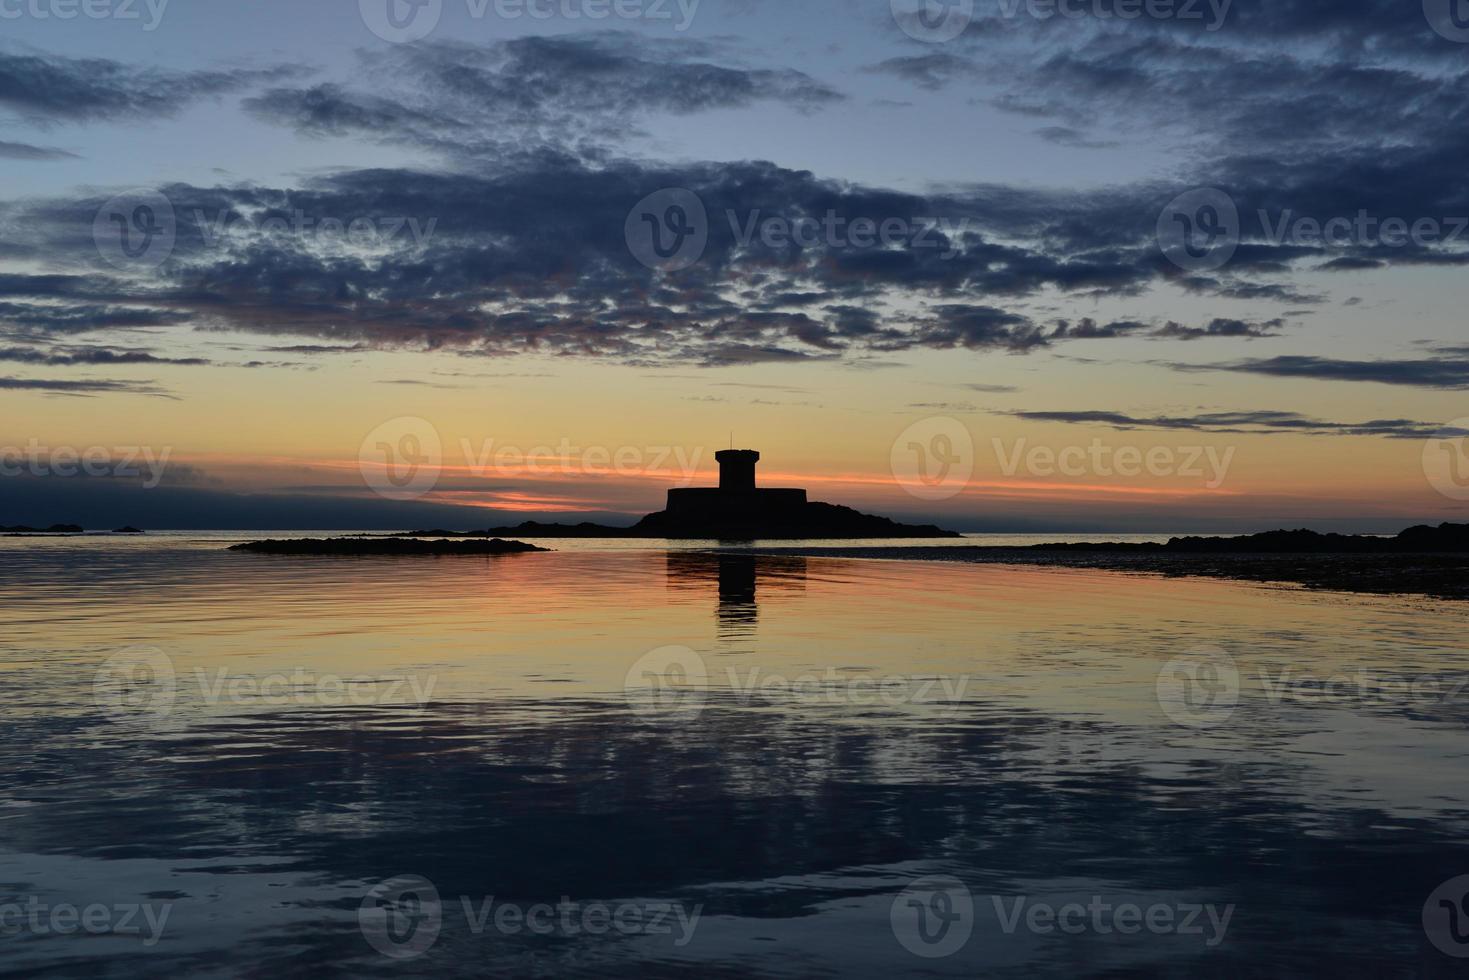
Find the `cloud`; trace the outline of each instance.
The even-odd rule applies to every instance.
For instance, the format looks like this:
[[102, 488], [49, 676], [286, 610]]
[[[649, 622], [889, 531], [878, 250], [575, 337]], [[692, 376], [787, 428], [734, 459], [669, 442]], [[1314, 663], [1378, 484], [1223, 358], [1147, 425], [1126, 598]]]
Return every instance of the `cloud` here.
[[481, 158], [524, 153], [533, 147], [597, 154], [580, 141], [621, 142], [640, 133], [638, 121], [656, 113], [683, 116], [774, 102], [806, 113], [845, 99], [838, 91], [798, 70], [754, 68], [718, 62], [722, 51], [712, 43], [654, 41], [632, 33], [611, 31], [592, 34], [523, 37], [481, 45], [452, 42], [417, 44], [362, 55], [365, 69], [373, 78], [392, 77], [397, 81], [392, 98], [358, 91], [344, 84], [325, 83], [306, 88], [278, 87], [245, 101], [246, 109], [262, 119], [315, 136], [359, 135], [390, 142], [404, 142], [451, 155]]
[[181, 72], [132, 66], [102, 58], [81, 59], [41, 53], [0, 52], [0, 108], [8, 109], [31, 124], [44, 127], [60, 122], [89, 122], [127, 117], [148, 119], [175, 114], [191, 103], [258, 84], [302, 75], [300, 68], [285, 66], [271, 68]]
[[0, 361], [49, 366], [81, 366], [148, 364], [186, 366], [201, 366], [211, 364], [209, 360], [201, 358], [177, 358], [161, 357], [143, 350], [126, 350], [120, 351], [97, 347], [84, 347], [64, 348], [54, 351], [40, 351], [32, 348], [0, 348]]
[[325, 354], [361, 353], [376, 349], [366, 344], [358, 343], [346, 345], [298, 344], [294, 345], [272, 346], [262, 349], [268, 352], [279, 353], [307, 354], [305, 355]]
[[18, 142], [0, 141], [0, 158], [18, 160], [46, 161], [70, 159], [80, 159], [76, 154], [56, 148], [44, 147]]
[[[1307, 305], [1315, 305], [1325, 302], [1326, 297], [1317, 293], [1309, 293], [1289, 284], [1273, 282], [1246, 282], [1236, 277], [1220, 278], [1208, 276], [1189, 276], [1177, 280], [1178, 284], [1190, 293], [1205, 294], [1231, 299], [1254, 300], [1268, 300], [1284, 303]], [[1272, 258], [1266, 265], [1274, 267], [1279, 265], [1278, 259]]]
[[1082, 318], [1074, 323], [1066, 320], [1060, 321], [1052, 333], [1050, 339], [1111, 339], [1135, 334], [1145, 329], [1146, 325], [1138, 321], [1116, 321], [1103, 324], [1089, 317]]
[[936, 308], [933, 317], [921, 325], [919, 332], [914, 337], [899, 344], [889, 345], [888, 349], [913, 346], [944, 348], [962, 347], [974, 350], [998, 350], [1021, 353], [1049, 345], [1049, 341], [1042, 330], [1020, 315], [990, 306], [967, 304], [948, 304]]
[[468, 386], [464, 385], [417, 379], [380, 379], [374, 383], [389, 385], [433, 388], [441, 390], [462, 390]]
[[1262, 323], [1252, 323], [1232, 318], [1215, 318], [1203, 327], [1190, 327], [1171, 321], [1151, 334], [1155, 337], [1190, 341], [1207, 338], [1229, 338], [1252, 339], [1276, 337], [1285, 322], [1278, 318]]
[[[1065, 239], [1088, 235], [1074, 210], [1064, 233], [1042, 241], [1026, 228], [1035, 215], [995, 207], [988, 192], [924, 196], [854, 185], [764, 163], [660, 165], [610, 157], [593, 164], [555, 154], [482, 164], [474, 174], [397, 169], [349, 170], [311, 179], [296, 187], [165, 185], [177, 221], [176, 243], [167, 264], [136, 277], [102, 265], [90, 237], [100, 198], [30, 202], [10, 210], [17, 248], [60, 265], [98, 267], [105, 275], [0, 276], [0, 322], [29, 337], [131, 326], [188, 324], [197, 328], [316, 338], [322, 342], [282, 346], [283, 352], [324, 353], [380, 348], [442, 349], [496, 356], [533, 351], [652, 364], [722, 364], [811, 359], [924, 346], [1023, 351], [1047, 345], [1046, 332], [1018, 310], [960, 300], [973, 294], [1022, 300], [1048, 289], [1087, 294], [1138, 290], [1155, 275], [1142, 248], [1076, 251]], [[694, 267], [666, 276], [637, 262], [623, 232], [636, 202], [666, 186], [696, 192], [710, 216], [708, 243]], [[771, 242], [741, 234], [748, 221], [822, 222], [834, 214], [851, 223], [905, 216], [903, 231], [891, 242], [832, 240]], [[364, 245], [319, 230], [324, 220], [367, 222], [384, 231]], [[294, 227], [300, 214], [314, 222], [303, 231]]]
[[[1139, 210], [1116, 225], [1109, 243], [1127, 242], [1134, 221], [1147, 211], [1154, 220], [1173, 196], [1196, 187], [1224, 189], [1239, 208], [1241, 244], [1223, 274], [1180, 284], [1233, 299], [1319, 304], [1325, 298], [1281, 279], [1294, 272], [1316, 267], [1337, 271], [1420, 264], [1462, 265], [1469, 261], [1469, 232], [1460, 221], [1469, 183], [1461, 163], [1469, 147], [1463, 120], [1469, 97], [1469, 76], [1457, 47], [1434, 34], [1417, 7], [1407, 14], [1389, 0], [1333, 4], [1322, 0], [1235, 0], [1222, 30], [1210, 31], [1203, 20], [1097, 17], [1042, 20], [981, 15], [960, 40], [941, 51], [895, 60], [883, 70], [934, 87], [963, 85], [1002, 110], [1043, 124], [1037, 135], [1067, 149], [1095, 149], [1091, 133], [1171, 152], [1174, 181], [1089, 191], [1084, 195], [1097, 210], [1134, 200]], [[1369, 221], [1337, 244], [1279, 237], [1277, 230], [1303, 218], [1319, 227], [1332, 220], [1361, 215]], [[1438, 221], [1440, 230], [1423, 243], [1398, 244], [1385, 240], [1380, 223], [1390, 219]]]
[[[0, 336], [14, 340], [32, 342], [47, 340], [58, 334], [79, 334], [105, 330], [143, 328], [175, 325], [186, 322], [192, 317], [188, 312], [114, 303], [75, 303], [57, 302], [37, 303], [0, 301]], [[145, 299], [126, 284], [112, 283], [112, 297], [120, 301]], [[0, 296], [4, 296], [4, 287], [0, 284]]]
[[1120, 430], [1145, 429], [1183, 430], [1227, 434], [1276, 434], [1374, 436], [1397, 439], [1442, 438], [1450, 434], [1439, 424], [1401, 419], [1380, 419], [1361, 422], [1340, 422], [1318, 419], [1292, 412], [1255, 410], [1205, 413], [1173, 416], [1138, 416], [1112, 411], [1018, 411], [1003, 413], [1027, 421], [1108, 426]]
[[1077, 149], [1095, 149], [1114, 148], [1122, 145], [1120, 141], [1088, 139], [1079, 129], [1062, 126], [1050, 126], [1036, 130], [1036, 135], [1047, 142], [1060, 146]]
[[[382, 140], [436, 154], [440, 168], [344, 169], [278, 186], [165, 184], [179, 221], [177, 247], [162, 269], [132, 276], [98, 264], [90, 227], [103, 197], [9, 205], [6, 256], [55, 266], [53, 275], [0, 274], [0, 328], [12, 342], [131, 326], [168, 325], [304, 339], [281, 350], [306, 354], [405, 348], [499, 358], [527, 352], [647, 365], [719, 365], [867, 358], [925, 347], [1026, 354], [1068, 342], [1125, 339], [1244, 341], [1278, 335], [1281, 316], [1219, 316], [1200, 326], [1123, 317], [1048, 320], [1036, 312], [1172, 289], [1242, 302], [1307, 306], [1325, 298], [1288, 280], [1294, 270], [1469, 261], [1456, 245], [1394, 249], [1364, 242], [1339, 250], [1268, 241], [1256, 212], [1324, 215], [1369, 203], [1385, 214], [1449, 214], [1469, 193], [1461, 162], [1469, 140], [1446, 122], [1469, 95], [1469, 76], [1447, 59], [1403, 65], [1414, 44], [1376, 5], [1356, 18], [1312, 8], [1330, 27], [1320, 50], [1276, 53], [1250, 28], [1251, 43], [1154, 22], [1068, 24], [1066, 39], [1034, 23], [981, 23], [956, 45], [886, 60], [870, 70], [932, 88], [959, 76], [1001, 80], [991, 90], [1012, 110], [1046, 123], [1037, 133], [1059, 147], [1090, 148], [1089, 133], [1152, 127], [1199, 140], [1188, 182], [1225, 187], [1238, 203], [1247, 233], [1230, 266], [1212, 274], [1182, 274], [1161, 256], [1155, 237], [1159, 209], [1183, 187], [1154, 180], [1065, 191], [980, 183], [913, 192], [834, 179], [760, 160], [659, 163], [622, 148], [652, 115], [681, 116], [769, 105], [814, 112], [845, 95], [802, 70], [745, 66], [727, 41], [659, 40], [620, 32], [394, 46], [363, 53], [358, 75], [301, 86], [288, 72], [246, 103], [249, 112], [307, 135]], [[639, 265], [623, 237], [633, 204], [668, 187], [695, 193], [709, 215], [708, 244], [694, 266], [669, 275]], [[748, 221], [821, 222], [834, 213], [845, 221], [899, 219], [915, 224], [895, 242], [770, 240], [741, 234]], [[344, 222], [412, 217], [433, 233], [385, 236], [365, 247], [324, 235], [271, 233], [267, 223], [299, 213]], [[93, 81], [135, 94], [138, 106], [189, 79], [110, 63]], [[217, 86], [258, 85], [260, 74], [207, 73]], [[1246, 2], [1250, 16], [1296, 25], [1309, 22]], [[67, 59], [40, 59], [65, 77], [86, 75]], [[1383, 65], [1363, 66], [1354, 43], [1383, 54]], [[395, 80], [364, 89], [363, 78]]]
[[121, 393], [170, 398], [174, 396], [150, 382], [111, 380], [95, 380], [25, 379], [10, 377], [0, 377], [0, 390], [17, 391], [33, 391], [59, 395], [88, 397], [100, 394]]
[[1451, 357], [1411, 360], [1366, 360], [1358, 361], [1303, 355], [1293, 355], [1264, 359], [1250, 359], [1220, 364], [1170, 364], [1174, 370], [1189, 372], [1219, 371], [1311, 380], [1365, 382], [1435, 389], [1458, 390], [1469, 388], [1469, 359]]
[[[346, 170], [305, 180], [297, 187], [165, 185], [178, 228], [167, 263], [136, 277], [101, 264], [90, 234], [101, 199], [32, 202], [10, 209], [16, 247], [61, 265], [98, 267], [102, 275], [0, 275], [0, 328], [15, 341], [150, 325], [304, 338], [266, 348], [273, 353], [326, 355], [383, 349], [440, 350], [495, 358], [530, 352], [654, 365], [724, 365], [845, 358], [926, 348], [1028, 353], [1071, 341], [1147, 337], [1164, 339], [1271, 337], [1282, 322], [1219, 318], [1200, 328], [1130, 319], [1040, 321], [1026, 307], [1044, 295], [1127, 298], [1161, 281], [1146, 242], [1129, 240], [1114, 205], [1034, 193], [1004, 196], [987, 187], [918, 195], [832, 180], [765, 162], [657, 164], [609, 156], [596, 163], [555, 155], [484, 162], [472, 173], [394, 169]], [[708, 216], [707, 242], [693, 266], [668, 275], [639, 263], [626, 237], [627, 215], [649, 193], [673, 186], [696, 195]], [[842, 232], [773, 239], [746, 230], [773, 220]], [[853, 232], [864, 219], [874, 230], [895, 217], [900, 228], [886, 240]], [[363, 221], [376, 231], [364, 240], [324, 230], [333, 222], [339, 228]]]
[[930, 52], [922, 55], [895, 57], [867, 67], [869, 73], [884, 74], [899, 78], [925, 89], [935, 91], [962, 77], [975, 75], [975, 67], [969, 60], [947, 52]]

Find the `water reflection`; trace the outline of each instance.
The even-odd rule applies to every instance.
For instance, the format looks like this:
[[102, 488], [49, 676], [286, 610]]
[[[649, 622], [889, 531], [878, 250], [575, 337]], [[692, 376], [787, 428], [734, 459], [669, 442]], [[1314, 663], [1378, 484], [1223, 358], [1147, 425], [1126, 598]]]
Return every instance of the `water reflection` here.
[[727, 642], [753, 638], [758, 624], [758, 602], [760, 593], [786, 595], [804, 592], [807, 574], [807, 559], [802, 557], [764, 556], [707, 552], [669, 552], [666, 557], [666, 572], [668, 588], [677, 594], [715, 592], [717, 596], [716, 620], [718, 636]]
[[[161, 941], [29, 931], [0, 935], [6, 973], [167, 975], [710, 976], [1456, 976], [1456, 964], [1429, 945], [1420, 920], [1425, 899], [1443, 880], [1469, 871], [1469, 797], [1463, 741], [1469, 710], [1450, 685], [1365, 700], [1276, 697], [1255, 679], [1277, 669], [1462, 673], [1468, 664], [1451, 606], [1276, 592], [1237, 584], [1139, 580], [1101, 574], [717, 555], [526, 555], [511, 561], [312, 562], [201, 553], [70, 566], [28, 557], [0, 571], [0, 906], [159, 903], [171, 909]], [[438, 682], [429, 704], [283, 705], [200, 696], [219, 677], [252, 679], [305, 666], [320, 673], [428, 674]], [[1246, 678], [1238, 710], [1219, 728], [1197, 731], [1171, 724], [1153, 699], [1160, 664], [1197, 641], [1228, 646]], [[1013, 904], [1085, 905], [1094, 899], [1149, 907], [1232, 907], [1226, 936], [1014, 927]], [[408, 874], [430, 881], [442, 901], [438, 937], [416, 960], [392, 961], [365, 941], [360, 910], [376, 885]], [[926, 959], [902, 945], [891, 916], [905, 889], [932, 875], [956, 879], [972, 897], [974, 937], [950, 956]], [[570, 903], [698, 909], [692, 933], [531, 931], [476, 917], [483, 910]], [[929, 705], [741, 691], [724, 668], [790, 676], [966, 678], [961, 698]], [[714, 677], [701, 711], [650, 716], [621, 697], [622, 676], [642, 652], [677, 643], [705, 654]], [[161, 715], [97, 703], [93, 674], [108, 650], [143, 641], [167, 650], [177, 667], [178, 699]], [[81, 587], [98, 574], [119, 586], [107, 595]]]

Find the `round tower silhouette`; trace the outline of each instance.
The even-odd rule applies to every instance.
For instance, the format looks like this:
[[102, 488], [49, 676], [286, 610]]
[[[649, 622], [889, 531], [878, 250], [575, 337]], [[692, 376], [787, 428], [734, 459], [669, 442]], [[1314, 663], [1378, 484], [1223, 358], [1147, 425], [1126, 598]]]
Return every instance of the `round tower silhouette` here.
[[715, 455], [720, 467], [720, 475], [719, 490], [729, 492], [747, 492], [756, 490], [756, 465], [760, 459], [760, 452], [751, 450], [732, 450], [718, 451]]

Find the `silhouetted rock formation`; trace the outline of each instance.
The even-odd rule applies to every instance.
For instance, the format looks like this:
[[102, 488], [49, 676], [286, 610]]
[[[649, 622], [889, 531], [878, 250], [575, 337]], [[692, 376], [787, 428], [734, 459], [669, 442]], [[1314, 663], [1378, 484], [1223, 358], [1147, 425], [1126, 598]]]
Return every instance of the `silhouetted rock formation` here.
[[1032, 547], [1037, 550], [1199, 554], [1384, 554], [1469, 552], [1469, 524], [1444, 524], [1437, 526], [1419, 525], [1408, 528], [1391, 538], [1374, 536], [1316, 532], [1304, 529], [1271, 531], [1234, 537], [1173, 537], [1166, 544], [1138, 543], [1041, 544]]
[[116, 529], [111, 533], [118, 534], [139, 535], [144, 533], [143, 531], [130, 525]]
[[233, 546], [228, 550], [277, 555], [322, 556], [432, 556], [499, 555], [548, 551], [542, 548], [522, 542], [498, 539], [469, 541], [417, 540], [398, 538], [357, 538], [274, 540], [243, 543]]
[[772, 550], [784, 554], [1048, 566], [1297, 584], [1312, 588], [1379, 594], [1418, 594], [1469, 601], [1469, 524], [1442, 524], [1437, 527], [1413, 526], [1393, 537], [1326, 534], [1304, 530], [1268, 532], [1238, 537], [1179, 537], [1164, 543], [1051, 543], [1029, 546], [884, 546], [832, 548], [808, 547]]

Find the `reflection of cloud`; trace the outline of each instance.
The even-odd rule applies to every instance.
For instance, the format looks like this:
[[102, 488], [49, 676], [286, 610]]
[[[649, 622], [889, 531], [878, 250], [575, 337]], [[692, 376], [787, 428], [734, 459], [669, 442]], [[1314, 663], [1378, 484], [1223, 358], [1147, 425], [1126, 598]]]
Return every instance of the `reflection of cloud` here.
[[[6, 738], [42, 745], [69, 765], [64, 802], [44, 795], [7, 818], [7, 848], [37, 857], [47, 883], [89, 860], [126, 858], [140, 889], [176, 890], [181, 922], [202, 906], [259, 920], [249, 940], [270, 953], [355, 965], [365, 954], [355, 927], [323, 927], [323, 909], [350, 907], [370, 882], [404, 869], [431, 879], [444, 896], [510, 896], [523, 904], [639, 896], [703, 904], [704, 923], [683, 955], [706, 962], [723, 956], [734, 936], [745, 965], [787, 972], [793, 954], [895, 975], [913, 959], [890, 942], [863, 944], [904, 884], [936, 866], [969, 882], [988, 912], [988, 895], [1085, 904], [1096, 894], [1119, 900], [1242, 903], [1226, 951], [1240, 961], [1280, 962], [1300, 953], [1300, 934], [1329, 935], [1332, 921], [1396, 921], [1449, 858], [1466, 853], [1454, 819], [1415, 811], [1414, 828], [1387, 853], [1360, 835], [1320, 829], [1383, 826], [1402, 819], [1390, 805], [1364, 798], [1359, 770], [1320, 727], [1341, 715], [1300, 709], [1310, 751], [1251, 758], [1248, 781], [1198, 769], [1196, 745], [1142, 726], [1052, 715], [1004, 700], [972, 700], [938, 725], [870, 710], [848, 725], [801, 710], [752, 709], [713, 694], [696, 725], [663, 728], [634, 717], [622, 703], [561, 697], [437, 703], [424, 713], [373, 707], [256, 712], [245, 722], [217, 721], [182, 738], [169, 729], [120, 732], [98, 717], [23, 716]], [[443, 946], [507, 975], [582, 963], [593, 948], [600, 962], [632, 966], [649, 948], [582, 935], [549, 945], [515, 936], [472, 936], [462, 916], [450, 915]], [[968, 977], [1019, 964], [1032, 976], [1055, 962], [1057, 936], [1009, 935], [990, 929], [948, 962]], [[1084, 947], [1091, 962], [1153, 964], [1165, 973], [1219, 953], [1177, 941], [1102, 945]], [[1336, 940], [1310, 952], [1315, 966], [1343, 974], [1400, 954], [1378, 938], [1358, 948]], [[241, 937], [203, 928], [188, 933], [193, 960], [240, 948]], [[134, 816], [170, 832], [138, 836], [116, 820], [115, 798], [125, 791]], [[1377, 745], [1400, 745], [1405, 721], [1374, 722], [1367, 730]], [[1391, 789], [1409, 802], [1443, 783], [1401, 775]], [[1156, 861], [1137, 860], [1171, 839], [1190, 842]], [[1460, 713], [1441, 707], [1432, 718], [1439, 729], [1462, 725]], [[1240, 853], [1290, 854], [1290, 861], [1239, 862]], [[29, 775], [38, 787], [60, 786], [60, 775], [39, 770]], [[1244, 918], [1292, 924], [1286, 929], [1246, 929]], [[1077, 869], [1100, 861], [1108, 868], [1100, 880]], [[150, 954], [171, 967], [177, 943]], [[1373, 869], [1373, 894], [1360, 892], [1364, 868]], [[776, 948], [749, 940], [773, 935], [786, 939]], [[1452, 731], [1444, 732], [1441, 757], [1452, 756]], [[247, 759], [237, 749], [245, 731], [252, 747]], [[243, 766], [253, 790], [237, 792]]]

